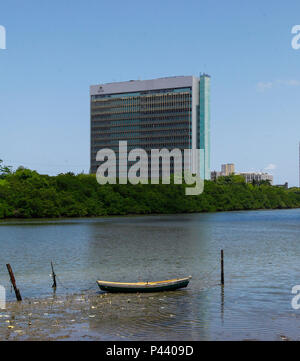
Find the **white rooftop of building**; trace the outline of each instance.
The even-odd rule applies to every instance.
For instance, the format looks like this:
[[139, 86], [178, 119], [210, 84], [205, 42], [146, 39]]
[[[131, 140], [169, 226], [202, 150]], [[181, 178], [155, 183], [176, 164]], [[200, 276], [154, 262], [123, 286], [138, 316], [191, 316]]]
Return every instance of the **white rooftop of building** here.
[[134, 92], [154, 90], [167, 89], [172, 89], [188, 87], [192, 87], [193, 83], [193, 79], [199, 81], [199, 78], [194, 76], [175, 76], [173, 77], [168, 77], [146, 80], [133, 80], [122, 82], [117, 82], [109, 83], [94, 85], [90, 86], [90, 95], [109, 94], [127, 93]]

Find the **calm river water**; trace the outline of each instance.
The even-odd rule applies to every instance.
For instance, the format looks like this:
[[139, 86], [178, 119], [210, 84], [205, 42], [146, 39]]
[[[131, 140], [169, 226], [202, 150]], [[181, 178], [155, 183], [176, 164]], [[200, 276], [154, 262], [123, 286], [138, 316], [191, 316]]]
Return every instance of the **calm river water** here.
[[[119, 318], [118, 323], [94, 321], [93, 332], [97, 334], [97, 326], [106, 339], [137, 339], [162, 340], [171, 339], [202, 340], [251, 339], [272, 340], [286, 337], [300, 341], [300, 310], [294, 310], [291, 306], [292, 295], [291, 290], [294, 285], [300, 284], [300, 210], [286, 210], [239, 212], [205, 214], [171, 215], [56, 220], [0, 221], [0, 283], [6, 287], [8, 300], [15, 300], [11, 292], [5, 264], [11, 263], [23, 298], [45, 298], [52, 295], [49, 261], [53, 261], [58, 278], [57, 295], [78, 293], [97, 295], [96, 279], [116, 281], [160, 280], [192, 275], [192, 279], [188, 288], [173, 292], [150, 294], [132, 307], [141, 307]], [[220, 276], [220, 249], [224, 249], [225, 259], [225, 286], [223, 291], [219, 284]], [[119, 295], [113, 295], [113, 300], [117, 302]]]

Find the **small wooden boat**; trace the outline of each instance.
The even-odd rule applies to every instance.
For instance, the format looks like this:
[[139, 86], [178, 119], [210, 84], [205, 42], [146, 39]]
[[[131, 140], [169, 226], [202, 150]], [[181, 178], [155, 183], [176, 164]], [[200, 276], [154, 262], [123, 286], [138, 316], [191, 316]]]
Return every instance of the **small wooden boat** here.
[[97, 283], [100, 289], [103, 291], [118, 293], [132, 293], [153, 292], [168, 291], [175, 290], [181, 288], [187, 287], [189, 282], [192, 277], [190, 276], [186, 278], [168, 280], [155, 282], [144, 282], [130, 283], [112, 282], [102, 281], [98, 280]]

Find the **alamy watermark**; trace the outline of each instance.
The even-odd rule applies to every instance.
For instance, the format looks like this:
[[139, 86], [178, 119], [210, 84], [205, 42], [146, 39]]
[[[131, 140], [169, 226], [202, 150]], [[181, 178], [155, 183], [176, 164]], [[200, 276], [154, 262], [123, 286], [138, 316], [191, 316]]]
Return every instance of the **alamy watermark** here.
[[292, 34], [296, 34], [295, 35], [292, 39], [291, 45], [294, 50], [299, 50], [300, 48], [300, 25], [294, 25], [291, 32]]
[[300, 296], [300, 285], [295, 285], [292, 289], [292, 294], [294, 294], [296, 295], [292, 298], [291, 305], [294, 310], [296, 310], [300, 309], [300, 302], [299, 304]]
[[6, 28], [4, 26], [0, 25], [0, 50], [5, 50], [6, 48]]
[[[96, 157], [96, 161], [103, 163], [97, 168], [96, 177], [99, 184], [116, 184], [118, 179], [119, 184], [127, 184], [129, 182], [134, 185], [139, 184], [159, 184], [161, 179], [163, 184], [171, 184], [171, 179], [176, 184], [183, 184], [183, 177], [185, 183], [188, 187], [184, 190], [186, 195], [198, 195], [202, 193], [204, 189], [204, 182], [200, 175], [200, 163], [204, 158], [204, 153], [203, 149], [184, 149], [183, 151], [177, 148], [171, 150], [165, 149], [151, 149], [149, 164], [148, 153], [143, 149], [138, 148], [132, 149], [128, 152], [127, 141], [119, 141], [118, 157], [113, 149], [105, 148], [98, 151]], [[171, 160], [173, 160], [173, 180], [171, 177]], [[117, 159], [118, 161], [118, 178], [117, 175]], [[151, 176], [149, 180], [149, 168]]]
[[6, 292], [5, 287], [4, 287], [0, 285], [0, 310], [2, 309], [6, 309]]

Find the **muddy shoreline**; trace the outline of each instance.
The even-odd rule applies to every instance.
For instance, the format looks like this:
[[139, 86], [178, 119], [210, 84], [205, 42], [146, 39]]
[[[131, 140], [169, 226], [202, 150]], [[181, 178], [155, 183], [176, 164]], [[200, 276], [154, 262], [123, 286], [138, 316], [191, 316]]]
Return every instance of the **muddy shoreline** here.
[[[136, 339], [136, 335], [130, 332], [132, 324], [138, 324], [137, 319], [147, 322], [155, 322], [155, 317], [157, 317], [153, 311], [153, 303], [159, 307], [164, 309], [161, 305], [166, 303], [167, 295], [161, 295], [159, 296], [152, 294], [145, 295], [141, 294], [118, 294], [98, 293], [96, 294], [78, 294], [63, 296], [55, 296], [42, 299], [27, 299], [21, 302], [9, 302], [6, 306], [6, 310], [0, 310], [0, 340], [4, 341], [43, 340], [130, 340]], [[170, 313], [169, 318], [176, 317]], [[129, 326], [126, 332], [126, 323]]]
[[[5, 310], [0, 310], [0, 341], [126, 341], [182, 341], [213, 340], [212, 335], [203, 338], [199, 334], [187, 333], [182, 323], [186, 322], [177, 316], [175, 310], [169, 307], [169, 295], [173, 293], [172, 297], [184, 297], [183, 291], [175, 291], [176, 293], [171, 292], [147, 294], [111, 294], [107, 293], [79, 294], [49, 297], [44, 299], [27, 299], [21, 302], [8, 302]], [[229, 335], [224, 329], [224, 334], [220, 333], [217, 338], [231, 340], [259, 340], [262, 338], [245, 337], [237, 338]], [[287, 341], [292, 339], [279, 332], [273, 332], [273, 340]]]

